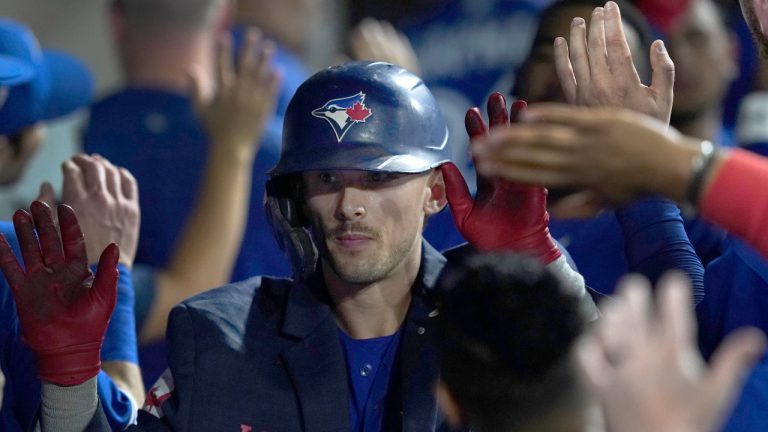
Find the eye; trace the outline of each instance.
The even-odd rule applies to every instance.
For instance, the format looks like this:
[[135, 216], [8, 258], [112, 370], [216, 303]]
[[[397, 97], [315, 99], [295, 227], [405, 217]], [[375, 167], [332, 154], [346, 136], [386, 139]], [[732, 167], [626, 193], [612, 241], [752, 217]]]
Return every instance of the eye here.
[[329, 172], [320, 172], [317, 177], [321, 184], [331, 184], [335, 182], [337, 180], [333, 173]]
[[395, 179], [399, 177], [399, 173], [381, 172], [369, 172], [366, 177], [367, 182], [371, 184], [379, 184], [387, 182]]

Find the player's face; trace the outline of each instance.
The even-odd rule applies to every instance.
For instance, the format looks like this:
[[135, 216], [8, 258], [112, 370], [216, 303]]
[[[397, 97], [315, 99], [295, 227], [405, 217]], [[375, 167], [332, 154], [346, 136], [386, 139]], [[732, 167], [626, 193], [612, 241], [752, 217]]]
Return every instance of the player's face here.
[[720, 105], [730, 84], [739, 72], [730, 34], [712, 0], [695, 0], [682, 20], [668, 33], [667, 43], [670, 54], [675, 63], [675, 72], [673, 117], [694, 115], [713, 106]]
[[443, 205], [436, 205], [435, 194], [445, 190], [435, 186], [436, 181], [442, 184], [442, 178], [435, 172], [420, 174], [387, 173], [353, 170], [333, 170], [329, 171], [309, 171], [302, 174], [308, 208], [312, 221], [313, 235], [324, 262], [340, 279], [349, 283], [370, 284], [392, 276], [414, 262], [418, 263], [422, 228], [426, 216], [440, 210]]

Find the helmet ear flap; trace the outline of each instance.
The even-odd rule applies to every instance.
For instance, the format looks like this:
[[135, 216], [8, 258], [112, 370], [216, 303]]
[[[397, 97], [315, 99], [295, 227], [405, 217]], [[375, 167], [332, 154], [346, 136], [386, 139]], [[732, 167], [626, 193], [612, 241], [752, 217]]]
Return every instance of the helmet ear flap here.
[[266, 184], [265, 207], [267, 218], [279, 246], [289, 257], [295, 278], [305, 280], [314, 272], [319, 255], [304, 221], [306, 219], [301, 213], [296, 191], [291, 191], [292, 185], [295, 190], [295, 182], [288, 181], [282, 175], [268, 180]]

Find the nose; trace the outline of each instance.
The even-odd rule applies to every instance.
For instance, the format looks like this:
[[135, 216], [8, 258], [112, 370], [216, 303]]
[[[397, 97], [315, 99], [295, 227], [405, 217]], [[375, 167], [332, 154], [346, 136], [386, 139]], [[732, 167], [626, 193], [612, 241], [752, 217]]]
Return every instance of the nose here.
[[365, 192], [352, 186], [345, 186], [340, 191], [339, 200], [336, 213], [337, 220], [346, 221], [354, 221], [363, 219], [366, 215], [365, 196]]

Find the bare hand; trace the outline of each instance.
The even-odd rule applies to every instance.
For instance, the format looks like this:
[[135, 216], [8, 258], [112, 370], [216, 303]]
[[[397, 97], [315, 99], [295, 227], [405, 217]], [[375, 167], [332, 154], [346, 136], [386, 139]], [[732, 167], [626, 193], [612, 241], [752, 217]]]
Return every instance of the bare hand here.
[[643, 85], [635, 68], [632, 57], [623, 29], [619, 7], [610, 0], [604, 8], [596, 8], [592, 14], [588, 35], [585, 21], [581, 18], [576, 18], [572, 21], [570, 36], [570, 49], [564, 38], [556, 38], [555, 43], [555, 62], [556, 70], [568, 102], [577, 105], [621, 107], [647, 114], [668, 124], [670, 119], [673, 100], [674, 65], [666, 50], [662, 41], [656, 40], [651, 47], [650, 58], [653, 75], [650, 87]]
[[366, 18], [360, 22], [350, 34], [349, 41], [353, 57], [357, 60], [371, 60], [388, 62], [402, 67], [417, 75], [420, 73], [420, 64], [412, 45], [405, 35], [393, 27], [391, 23], [370, 18]]
[[256, 29], [249, 29], [238, 57], [238, 67], [233, 66], [231, 39], [225, 36], [221, 41], [219, 47], [217, 87], [214, 97], [208, 102], [203, 101], [201, 86], [202, 81], [197, 73], [191, 73], [193, 87], [193, 101], [213, 144], [213, 149], [248, 161], [252, 160], [257, 151], [261, 136], [267, 123], [274, 114], [280, 81], [280, 77], [270, 64], [275, 48], [273, 43], [262, 39], [261, 35]]
[[106, 246], [112, 243], [119, 244], [121, 251], [120, 262], [131, 268], [135, 257], [139, 233], [140, 215], [136, 180], [126, 169], [116, 167], [100, 156], [77, 155], [62, 164], [63, 178], [62, 194], [63, 202], [75, 210], [85, 236], [88, 262], [94, 264]]
[[[49, 207], [54, 208], [57, 204], [55, 193], [52, 185], [49, 182], [45, 181], [41, 183], [36, 201], [41, 201], [47, 204]], [[56, 220], [55, 215], [53, 220]]]
[[577, 349], [577, 356], [587, 385], [603, 404], [608, 429], [629, 432], [703, 432], [719, 430], [744, 381], [747, 371], [762, 354], [765, 348], [765, 336], [757, 329], [744, 329], [728, 336], [712, 359], [711, 369], [704, 362], [695, 343], [695, 323], [689, 282], [681, 275], [666, 275], [658, 285], [658, 307], [652, 308], [649, 283], [643, 277], [629, 277], [623, 281], [618, 289], [619, 295], [603, 309], [604, 315], [591, 332], [584, 336]]
[[522, 117], [523, 122], [502, 129], [492, 130], [486, 142], [472, 147], [478, 171], [481, 175], [496, 176], [523, 183], [559, 188], [565, 187], [590, 191], [564, 198], [554, 206], [550, 207], [550, 212], [558, 217], [571, 217], [590, 213], [582, 207], [599, 204], [620, 205], [649, 194], [662, 194], [678, 201], [683, 201], [690, 178], [692, 160], [699, 151], [696, 140], [685, 137], [658, 120], [626, 110], [583, 108], [554, 104], [531, 105]]

